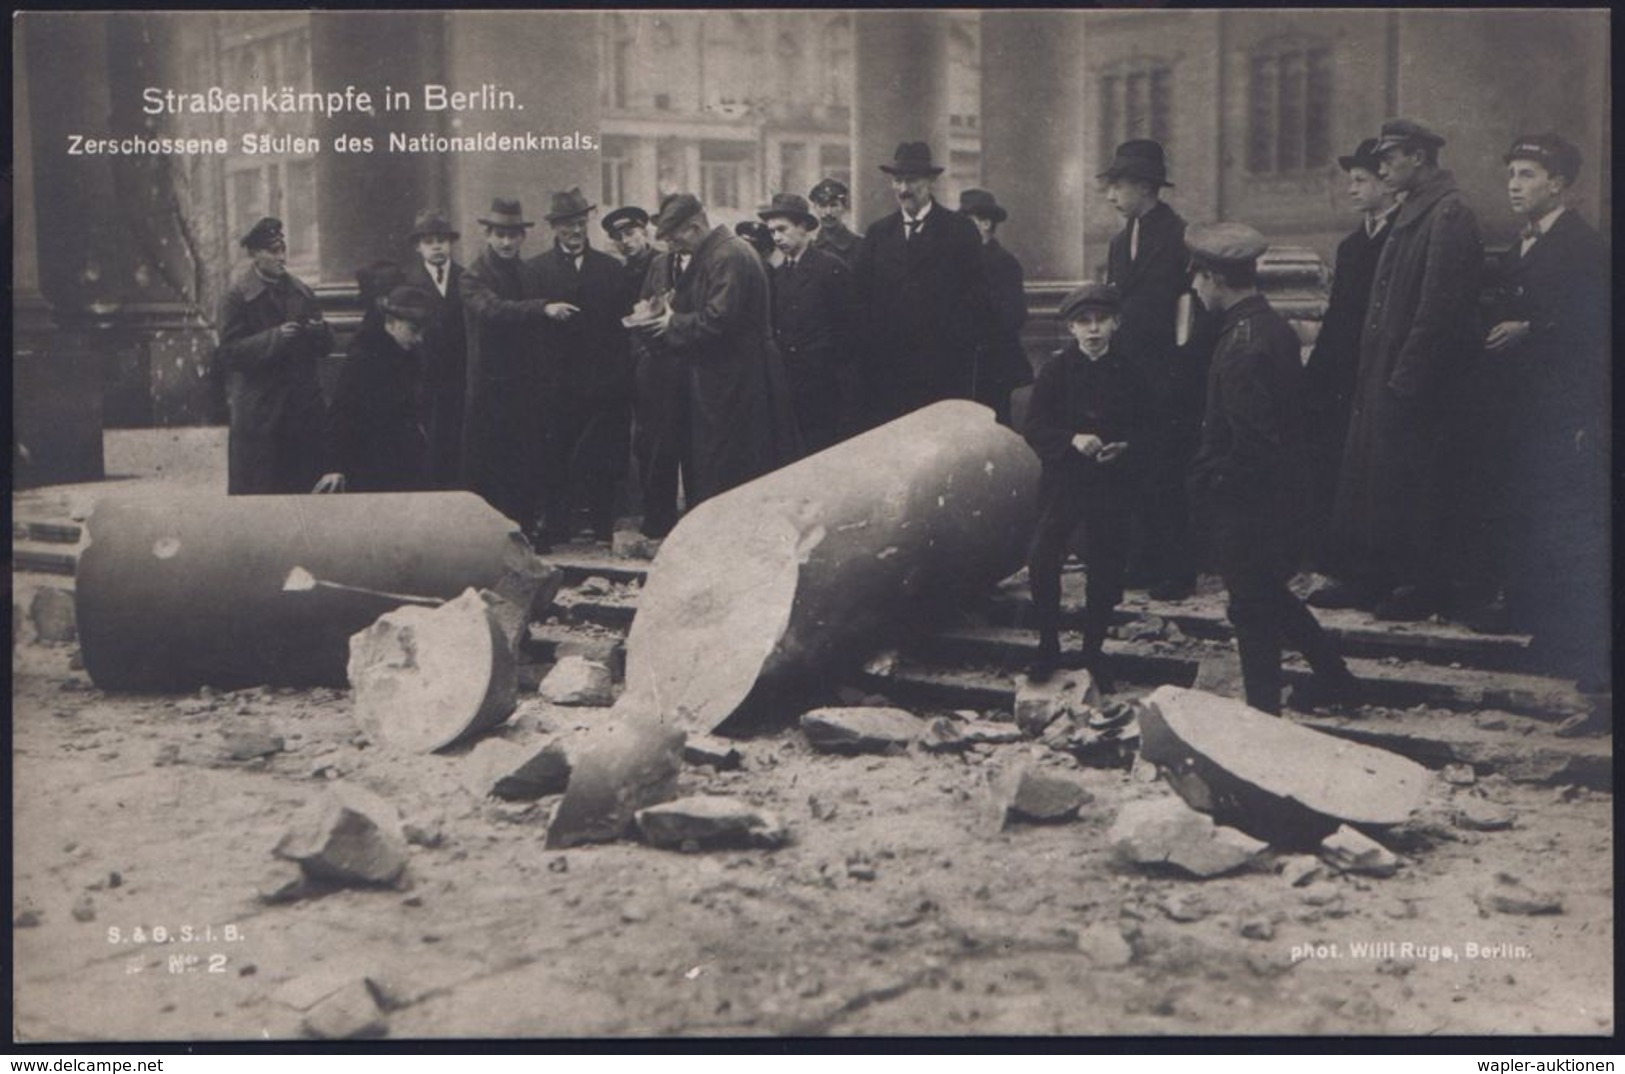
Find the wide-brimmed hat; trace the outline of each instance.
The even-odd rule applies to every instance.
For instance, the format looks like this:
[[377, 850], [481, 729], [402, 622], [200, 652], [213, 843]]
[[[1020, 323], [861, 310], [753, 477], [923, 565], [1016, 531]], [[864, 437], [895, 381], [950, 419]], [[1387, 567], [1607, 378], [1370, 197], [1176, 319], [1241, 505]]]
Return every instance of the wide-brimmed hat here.
[[611, 211], [601, 218], [601, 228], [612, 237], [625, 228], [647, 226], [650, 220], [649, 214], [638, 206], [624, 206]]
[[764, 221], [779, 217], [784, 217], [800, 223], [810, 230], [815, 229], [819, 226], [818, 218], [812, 213], [807, 199], [792, 193], [779, 193], [772, 196], [769, 204], [758, 210], [757, 216]]
[[405, 285], [393, 288], [379, 305], [385, 314], [405, 320], [421, 327], [426, 324], [433, 318], [434, 312], [433, 300], [425, 291], [415, 286]]
[[1007, 220], [1008, 212], [997, 203], [996, 196], [989, 191], [978, 188], [968, 188], [960, 194], [959, 212], [963, 215], [985, 217], [997, 223]]
[[285, 244], [284, 224], [279, 219], [271, 217], [262, 217], [240, 240], [241, 245], [250, 251], [269, 248], [278, 244]]
[[415, 218], [413, 228], [408, 237], [413, 242], [425, 236], [436, 235], [448, 236], [453, 242], [460, 238], [460, 233], [452, 227], [446, 214], [442, 210], [432, 208], [419, 211]]
[[1258, 230], [1247, 224], [1230, 222], [1187, 225], [1183, 238], [1193, 267], [1221, 267], [1255, 262], [1269, 247], [1268, 241]]
[[1167, 178], [1167, 168], [1164, 148], [1160, 143], [1149, 139], [1133, 139], [1122, 143], [1116, 149], [1112, 160], [1104, 171], [1098, 173], [1097, 178], [1110, 181], [1122, 178], [1136, 179], [1153, 183], [1159, 186], [1174, 186]]
[[590, 203], [578, 185], [566, 191], [552, 193], [549, 210], [543, 218], [551, 225], [570, 219], [584, 216], [597, 207], [595, 203]]
[[848, 186], [839, 180], [832, 178], [824, 178], [813, 187], [808, 196], [811, 202], [816, 205], [825, 206], [835, 204], [850, 204], [850, 192]]
[[1446, 143], [1446, 139], [1419, 121], [1406, 118], [1393, 118], [1382, 123], [1377, 144], [1374, 151], [1379, 155], [1396, 146], [1431, 148], [1441, 147]]
[[520, 199], [493, 198], [488, 216], [477, 217], [477, 222], [485, 226], [494, 227], [529, 228], [535, 225], [532, 221], [525, 220]]
[[1360, 142], [1352, 154], [1337, 157], [1341, 170], [1348, 171], [1358, 167], [1375, 175], [1381, 162], [1381, 155], [1377, 152], [1378, 138], [1367, 138]]
[[943, 172], [944, 168], [933, 163], [930, 147], [926, 142], [906, 142], [898, 144], [892, 164], [880, 164], [880, 169], [888, 174], [904, 177], [937, 176]]
[[673, 193], [665, 197], [662, 201], [655, 219], [657, 238], [664, 239], [693, 217], [703, 211], [703, 205], [696, 196], [690, 193]]
[[1119, 313], [1121, 306], [1121, 294], [1115, 286], [1108, 283], [1088, 282], [1068, 294], [1061, 302], [1058, 313], [1060, 320], [1064, 323], [1072, 320], [1087, 310], [1096, 309], [1113, 314]]
[[1549, 174], [1562, 176], [1571, 183], [1578, 178], [1582, 160], [1580, 149], [1565, 138], [1554, 133], [1522, 136], [1516, 139], [1503, 158], [1505, 164], [1517, 160], [1530, 160], [1541, 164]]

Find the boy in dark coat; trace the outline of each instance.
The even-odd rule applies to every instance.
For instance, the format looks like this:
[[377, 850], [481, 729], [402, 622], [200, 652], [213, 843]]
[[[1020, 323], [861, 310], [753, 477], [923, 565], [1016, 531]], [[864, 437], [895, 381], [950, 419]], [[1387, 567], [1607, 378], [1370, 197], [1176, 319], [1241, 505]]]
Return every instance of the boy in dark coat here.
[[1027, 671], [1031, 682], [1044, 682], [1059, 666], [1060, 575], [1063, 561], [1074, 532], [1083, 527], [1087, 578], [1081, 663], [1102, 681], [1101, 652], [1113, 610], [1122, 597], [1135, 492], [1133, 455], [1142, 438], [1150, 404], [1140, 376], [1115, 343], [1121, 299], [1112, 285], [1089, 283], [1071, 293], [1059, 310], [1076, 342], [1050, 359], [1035, 380], [1024, 435], [1042, 461], [1038, 520], [1029, 558], [1030, 583], [1040, 640], [1038, 657]]

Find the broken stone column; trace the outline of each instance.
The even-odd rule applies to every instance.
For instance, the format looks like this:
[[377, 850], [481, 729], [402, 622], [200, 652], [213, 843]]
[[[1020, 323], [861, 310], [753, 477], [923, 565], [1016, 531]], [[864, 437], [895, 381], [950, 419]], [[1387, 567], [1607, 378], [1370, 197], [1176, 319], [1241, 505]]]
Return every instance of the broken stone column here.
[[[401, 603], [379, 593], [450, 600], [470, 587], [510, 591], [509, 574], [533, 575], [534, 557], [513, 523], [472, 494], [462, 492], [317, 496], [227, 496], [165, 493], [105, 498], [87, 521], [88, 546], [80, 556], [76, 586], [80, 641], [87, 673], [103, 690], [188, 691], [203, 685], [230, 688], [259, 684], [344, 685], [349, 637]], [[296, 568], [327, 584], [289, 591], [285, 583]]]
[[1165, 778], [1190, 806], [1261, 839], [1282, 846], [1312, 846], [1344, 824], [1385, 826], [1403, 823], [1425, 801], [1432, 775], [1425, 768], [1401, 756], [1305, 728], [1234, 701], [1194, 690], [1164, 685], [1147, 697], [1140, 719], [1142, 757], [1160, 766]]
[[637, 720], [612, 722], [582, 737], [578, 751], [569, 753], [570, 771], [567, 791], [549, 827], [546, 847], [558, 850], [583, 843], [615, 841], [623, 836], [638, 810], [675, 798], [685, 735], [681, 729]]

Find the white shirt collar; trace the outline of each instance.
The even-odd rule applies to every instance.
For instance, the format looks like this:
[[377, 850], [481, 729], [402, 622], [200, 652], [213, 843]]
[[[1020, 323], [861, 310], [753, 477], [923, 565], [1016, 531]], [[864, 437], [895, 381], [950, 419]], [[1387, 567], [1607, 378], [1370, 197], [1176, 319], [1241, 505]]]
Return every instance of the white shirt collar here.
[[1559, 217], [1567, 207], [1560, 205], [1540, 218], [1535, 224], [1542, 236], [1546, 235]]
[[917, 223], [922, 222], [932, 210], [935, 204], [934, 198], [930, 198], [916, 215], [910, 217], [905, 211], [904, 215], [906, 220], [911, 220]]

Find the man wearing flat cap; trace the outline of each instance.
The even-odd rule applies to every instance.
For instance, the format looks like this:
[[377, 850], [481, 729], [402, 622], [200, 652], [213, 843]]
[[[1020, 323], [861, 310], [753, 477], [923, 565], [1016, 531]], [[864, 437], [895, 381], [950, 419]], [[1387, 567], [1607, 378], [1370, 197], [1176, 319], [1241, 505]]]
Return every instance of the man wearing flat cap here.
[[318, 379], [318, 363], [329, 354], [334, 339], [310, 288], [286, 270], [287, 248], [282, 221], [265, 216], [240, 241], [252, 262], [233, 282], [222, 299], [220, 341], [214, 357], [215, 367], [226, 375], [230, 422], [228, 446], [228, 494], [308, 494], [323, 473], [325, 406]]
[[426, 330], [435, 318], [435, 301], [428, 291], [417, 286], [397, 285], [380, 297], [349, 344], [328, 417], [328, 472], [317, 487], [320, 492], [382, 492], [421, 491], [431, 487], [429, 443], [424, 395], [424, 370], [420, 352]]
[[795, 194], [777, 194], [757, 214], [769, 230], [782, 260], [771, 270], [774, 336], [784, 363], [793, 409], [806, 453], [821, 451], [840, 439], [840, 374], [852, 353], [852, 303], [850, 271], [841, 259], [816, 247], [813, 240], [819, 224], [807, 200]]
[[578, 187], [554, 193], [545, 218], [553, 233], [552, 248], [525, 263], [529, 291], [543, 303], [546, 315], [541, 334], [546, 382], [539, 419], [543, 425], [544, 456], [540, 466], [546, 522], [540, 540], [549, 546], [571, 540], [579, 528], [575, 513], [582, 508], [594, 539], [605, 544], [612, 539], [616, 488], [626, 473], [630, 457], [632, 362], [626, 331], [621, 321], [631, 308], [623, 268], [612, 256], [592, 248], [588, 241], [588, 216], [596, 208]]
[[982, 263], [993, 314], [987, 336], [980, 345], [977, 361], [975, 399], [993, 409], [1001, 423], [1009, 424], [1012, 391], [1032, 381], [1032, 370], [1020, 341], [1020, 332], [1028, 316], [1023, 269], [1018, 259], [999, 243], [996, 231], [1009, 215], [991, 191], [971, 187], [961, 192], [959, 211], [976, 225], [982, 244]]
[[870, 425], [878, 425], [930, 404], [949, 398], [974, 399], [977, 347], [990, 331], [992, 310], [981, 262], [980, 237], [972, 222], [938, 204], [932, 196], [933, 181], [944, 169], [933, 162], [930, 147], [922, 141], [900, 143], [891, 163], [879, 165], [889, 176], [899, 210], [868, 226], [853, 269], [860, 344], [864, 348], [863, 373], [869, 381]]
[[1060, 664], [1061, 567], [1075, 533], [1081, 529], [1087, 572], [1081, 662], [1107, 690], [1101, 650], [1116, 606], [1122, 599], [1138, 466], [1150, 404], [1141, 375], [1117, 342], [1121, 299], [1111, 284], [1087, 283], [1064, 298], [1059, 313], [1074, 341], [1044, 364], [1033, 386], [1023, 434], [1041, 461], [1038, 518], [1028, 558], [1039, 654], [1026, 672], [1033, 683], [1047, 681]]
[[429, 465], [433, 488], [449, 489], [461, 487], [461, 457], [467, 389], [467, 342], [461, 290], [463, 267], [452, 257], [452, 246], [461, 237], [443, 210], [428, 208], [417, 213], [409, 240], [414, 244], [416, 253], [405, 276], [406, 283], [430, 297], [434, 313], [424, 328], [421, 350], [424, 367], [424, 392], [428, 409]]
[[679, 360], [684, 382], [687, 433], [682, 467], [687, 509], [794, 459], [799, 449], [781, 363], [772, 337], [769, 281], [758, 254], [724, 224], [712, 227], [703, 205], [693, 194], [675, 193], [664, 198], [657, 219], [657, 235], [677, 258], [688, 258], [661, 313], [643, 328], [665, 344]]
[[819, 249], [840, 258], [849, 268], [853, 265], [862, 236], [850, 229], [846, 222], [850, 209], [850, 192], [846, 184], [834, 178], [824, 178], [813, 187], [808, 198], [817, 216], [819, 227], [813, 243]]
[[1581, 151], [1560, 134], [1520, 136], [1505, 153], [1510, 207], [1523, 225], [1517, 240], [1500, 259], [1484, 360], [1504, 405], [1494, 416], [1495, 440], [1508, 468], [1501, 523], [1507, 531], [1506, 598], [1513, 626], [1534, 634], [1534, 647], [1549, 671], [1578, 679], [1587, 690], [1602, 690], [1609, 680], [1608, 568], [1609, 536], [1609, 263], [1603, 237], [1564, 200], [1580, 173]]
[[478, 218], [485, 237], [485, 248], [465, 270], [461, 280], [467, 338], [468, 385], [463, 464], [465, 485], [532, 535], [539, 507], [539, 489], [534, 475], [543, 451], [539, 416], [544, 385], [539, 332], [547, 304], [537, 297], [522, 267], [520, 252], [532, 221], [526, 219], [519, 200], [497, 197], [486, 214]]
[[1459, 523], [1468, 509], [1459, 496], [1467, 474], [1450, 474], [1446, 462], [1471, 468], [1473, 461], [1459, 458], [1465, 438], [1462, 401], [1468, 361], [1481, 352], [1476, 305], [1482, 270], [1482, 249], [1477, 222], [1450, 173], [1438, 165], [1443, 138], [1414, 119], [1385, 121], [1374, 149], [1383, 182], [1404, 197], [1381, 252], [1360, 338], [1360, 358], [1350, 420], [1328, 539], [1349, 583], [1364, 589], [1377, 617], [1400, 620], [1423, 618], [1442, 609], [1450, 592], [1448, 571], [1463, 558]]
[[1122, 330], [1124, 347], [1141, 368], [1153, 400], [1153, 413], [1145, 447], [1137, 575], [1155, 599], [1176, 600], [1189, 596], [1195, 579], [1183, 478], [1195, 447], [1200, 416], [1201, 365], [1179, 346], [1177, 332], [1180, 298], [1189, 290], [1183, 237], [1185, 222], [1162, 198], [1162, 189], [1170, 187], [1163, 145], [1150, 139], [1132, 139], [1119, 145], [1106, 169], [1096, 177], [1104, 183], [1106, 200], [1123, 218], [1126, 226], [1109, 241], [1106, 276], [1122, 293]]
[[1191, 225], [1186, 234], [1195, 293], [1204, 307], [1222, 318], [1210, 367], [1200, 445], [1189, 474], [1192, 507], [1229, 593], [1228, 615], [1235, 630], [1247, 704], [1264, 712], [1280, 714], [1282, 641], [1303, 653], [1315, 673], [1310, 683], [1293, 694], [1296, 709], [1356, 697], [1357, 686], [1329, 636], [1287, 586], [1303, 552], [1309, 472], [1304, 447], [1300, 345], [1296, 333], [1257, 290], [1257, 260], [1268, 247], [1262, 235], [1243, 223]]

